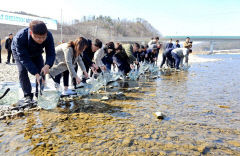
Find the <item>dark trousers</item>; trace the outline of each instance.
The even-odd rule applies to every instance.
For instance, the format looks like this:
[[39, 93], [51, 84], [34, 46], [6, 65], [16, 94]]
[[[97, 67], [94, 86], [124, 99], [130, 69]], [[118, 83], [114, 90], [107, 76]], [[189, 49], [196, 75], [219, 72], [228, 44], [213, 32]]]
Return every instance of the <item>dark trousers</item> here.
[[[75, 89], [77, 84], [77, 83], [75, 78], [72, 78], [72, 83], [74, 87]], [[77, 74], [78, 69], [78, 66], [77, 64], [75, 68], [74, 68]], [[83, 80], [83, 79], [82, 78], [82, 80]], [[86, 82], [86, 79], [85, 80]]]
[[109, 63], [107, 63], [105, 64], [108, 71], [111, 71], [111, 65], [113, 64]]
[[69, 86], [69, 71], [67, 70], [62, 73], [54, 77], [56, 78], [54, 80], [55, 82], [60, 84], [61, 77], [63, 76], [63, 77], [64, 86]]
[[173, 59], [171, 53], [171, 52], [173, 49], [174, 48], [170, 48], [168, 49], [167, 49], [163, 52], [162, 57], [162, 61], [160, 67], [163, 68], [161, 67], [165, 64], [166, 60], [167, 58], [169, 62], [170, 61], [169, 65], [170, 64], [172, 64], [174, 60]]
[[11, 55], [12, 57], [12, 62], [15, 63], [15, 61], [11, 50], [8, 50], [7, 62], [10, 63]]
[[[86, 63], [84, 62], [86, 61], [83, 61], [86, 69], [87, 74], [89, 72], [90, 66]], [[83, 84], [84, 83], [86, 83], [86, 78], [84, 76], [82, 79]], [[76, 81], [75, 78], [73, 82], [76, 84]]]
[[1, 54], [1, 46], [0, 49], [0, 63], [2, 63]]
[[181, 60], [180, 56], [173, 52], [171, 53], [173, 58], [174, 58], [175, 62], [175, 68], [178, 69], [179, 69], [180, 60]]
[[130, 66], [127, 62], [126, 64], [122, 64], [118, 67], [120, 71], [121, 72], [125, 74], [123, 75], [127, 75], [127, 72], [128, 74], [131, 70]]
[[[15, 57], [15, 60], [18, 68], [19, 74], [19, 78], [20, 84], [24, 94], [24, 97], [29, 96], [33, 97], [32, 88], [30, 80], [28, 76], [28, 72], [25, 66], [17, 59], [16, 58], [18, 57]], [[31, 58], [31, 60], [36, 66], [38, 70], [38, 73], [40, 73], [42, 68], [43, 68], [44, 64], [43, 57], [41, 56], [37, 56], [39, 57], [35, 57]], [[38, 83], [36, 83], [36, 94], [38, 91]]]

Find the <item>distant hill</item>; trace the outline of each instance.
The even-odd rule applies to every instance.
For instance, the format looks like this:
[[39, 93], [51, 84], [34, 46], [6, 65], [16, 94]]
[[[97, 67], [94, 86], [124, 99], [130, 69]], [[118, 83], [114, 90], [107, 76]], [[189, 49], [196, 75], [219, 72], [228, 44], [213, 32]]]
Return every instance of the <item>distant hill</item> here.
[[[83, 36], [87, 38], [92, 39], [98, 38], [105, 42], [109, 41], [113, 41], [119, 37], [133, 37], [140, 38], [142, 37], [151, 39], [149, 38], [156, 36], [161, 36], [160, 32], [156, 30], [153, 26], [144, 19], [138, 18], [132, 21], [128, 20], [113, 19], [108, 16], [100, 16], [98, 17], [92, 16], [88, 17], [84, 16], [81, 20], [76, 20], [78, 19], [72, 20], [71, 24], [64, 23], [62, 27], [63, 37], [64, 42], [75, 39], [76, 37]], [[14, 34], [19, 30], [25, 27], [20, 26], [10, 25], [0, 24], [0, 38], [4, 39], [10, 32]], [[56, 43], [60, 42], [61, 30], [61, 26], [62, 25], [58, 24], [58, 31], [50, 30], [53, 34]], [[20, 12], [13, 12], [15, 13], [39, 17], [39, 16], [27, 13], [22, 11]]]

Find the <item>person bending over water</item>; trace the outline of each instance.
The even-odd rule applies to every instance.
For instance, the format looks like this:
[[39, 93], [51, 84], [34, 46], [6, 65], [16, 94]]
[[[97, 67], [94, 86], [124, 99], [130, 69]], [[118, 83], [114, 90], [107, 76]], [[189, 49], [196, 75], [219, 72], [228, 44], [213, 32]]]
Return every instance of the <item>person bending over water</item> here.
[[192, 50], [191, 49], [183, 48], [175, 48], [177, 49], [173, 49], [171, 52], [171, 54], [175, 61], [175, 67], [178, 71], [179, 70], [179, 66], [180, 64], [182, 68], [183, 65], [183, 59], [185, 59], [185, 64], [188, 65], [188, 58], [190, 53], [192, 53]]
[[[88, 72], [87, 74], [85, 66], [82, 60], [82, 55], [81, 57], [82, 52], [86, 49], [87, 45], [87, 40], [81, 36], [74, 41], [69, 41], [68, 43], [64, 43], [56, 47], [56, 58], [53, 66], [50, 70], [50, 74], [53, 78], [56, 83], [60, 84], [60, 80], [63, 72], [69, 71], [71, 77], [76, 80], [76, 82], [78, 85], [81, 81], [80, 77], [77, 74], [74, 68], [75, 68], [75, 66], [76, 62], [81, 69], [84, 74], [85, 78], [89, 77], [88, 76]], [[68, 86], [65, 86], [62, 94], [65, 95], [75, 94], [72, 90], [68, 89]], [[66, 81], [65, 84], [67, 84]]]
[[[44, 22], [35, 20], [30, 23], [29, 27], [21, 30], [14, 36], [11, 47], [14, 58], [18, 68], [19, 74], [19, 78], [20, 84], [24, 94], [24, 102], [29, 103], [33, 102], [33, 98], [32, 87], [28, 76], [28, 72], [36, 77], [36, 89], [38, 88], [38, 84], [40, 84], [40, 73], [46, 74], [49, 73], [49, 68], [53, 65], [55, 58], [55, 51], [53, 37], [51, 32], [49, 32]], [[43, 51], [44, 47], [46, 55], [45, 64], [42, 55]], [[37, 97], [37, 92], [36, 95]]]

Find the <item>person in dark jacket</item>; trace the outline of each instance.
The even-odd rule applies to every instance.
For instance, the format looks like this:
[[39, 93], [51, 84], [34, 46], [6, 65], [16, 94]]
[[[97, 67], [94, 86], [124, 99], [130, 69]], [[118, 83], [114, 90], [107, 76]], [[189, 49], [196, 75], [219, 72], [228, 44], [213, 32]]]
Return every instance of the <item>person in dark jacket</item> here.
[[88, 39], [87, 42], [88, 42], [87, 47], [83, 52], [82, 58], [87, 71], [88, 72], [91, 67], [93, 67], [94, 64], [92, 60], [93, 60], [94, 54], [94, 52], [92, 50], [92, 41]]
[[172, 42], [172, 37], [167, 44], [166, 43], [165, 50], [166, 50], [170, 48], [174, 48], [174, 46]]
[[173, 58], [171, 58], [171, 52], [175, 47], [173, 43], [172, 42], [172, 38], [168, 41], [170, 42], [166, 44], [164, 52], [162, 54], [162, 61], [160, 67], [161, 69], [165, 63], [166, 61], [167, 65], [168, 65], [172, 67], [174, 65], [172, 65], [174, 62]]
[[154, 63], [157, 59], [157, 47], [155, 44], [152, 48], [148, 48], [146, 53], [145, 56], [146, 61], [150, 63]]
[[174, 45], [174, 49], [177, 48], [181, 48], [180, 43], [179, 45], [179, 40], [176, 40], [176, 44]]
[[128, 74], [126, 73], [129, 73], [131, 69], [130, 66], [130, 61], [126, 53], [123, 49], [122, 45], [118, 43], [116, 45], [116, 52], [113, 57], [113, 63], [116, 64], [120, 72], [121, 72], [126, 75]]
[[[89, 68], [90, 70], [91, 68], [92, 72], [96, 73], [97, 66], [94, 64], [92, 60], [93, 60], [94, 54], [93, 50], [92, 49], [92, 41], [88, 39], [87, 42], [88, 42], [87, 47], [83, 52], [82, 57], [82, 59], [83, 61], [87, 72], [89, 72]], [[86, 78], [82, 78], [82, 82], [85, 83], [86, 83]], [[76, 84], [74, 79], [73, 83]], [[77, 72], [77, 67], [76, 70]]]
[[0, 64], [1, 62], [1, 49], [2, 51], [1, 42], [1, 37], [0, 40]]
[[[145, 55], [144, 50], [144, 46], [141, 45], [139, 49], [133, 53], [134, 57], [136, 58], [137, 62], [142, 62], [144, 55]], [[144, 53], [144, 54], [143, 55], [143, 53]]]
[[141, 45], [139, 51], [137, 58], [138, 62], [144, 62], [145, 59], [146, 49], [144, 45]]
[[111, 71], [111, 66], [113, 63], [113, 57], [115, 53], [115, 47], [113, 42], [110, 42], [106, 44], [104, 49], [106, 54], [103, 58], [102, 60], [107, 69], [107, 71]]
[[172, 68], [174, 63], [174, 58], [173, 60], [171, 53], [174, 48], [169, 48], [165, 50], [162, 55], [162, 61], [160, 67], [161, 68], [162, 68], [166, 61], [166, 59], [168, 59], [167, 64], [168, 66], [169, 64]]
[[[36, 77], [36, 90], [40, 81], [40, 74], [44, 75], [48, 73], [54, 62], [55, 58], [55, 50], [53, 37], [51, 32], [49, 32], [44, 22], [35, 20], [30, 23], [28, 28], [25, 28], [21, 30], [14, 36], [11, 48], [18, 68], [19, 74], [19, 78], [20, 84], [24, 94], [24, 102], [31, 103], [33, 99], [32, 87], [28, 76], [28, 72]], [[45, 64], [42, 55], [44, 48], [46, 55]]]
[[12, 57], [12, 63], [15, 63], [14, 57], [12, 55], [11, 44], [12, 44], [13, 35], [14, 34], [10, 33], [8, 38], [5, 43], [5, 47], [8, 52], [7, 60], [6, 64], [9, 64], [10, 63], [11, 55]]

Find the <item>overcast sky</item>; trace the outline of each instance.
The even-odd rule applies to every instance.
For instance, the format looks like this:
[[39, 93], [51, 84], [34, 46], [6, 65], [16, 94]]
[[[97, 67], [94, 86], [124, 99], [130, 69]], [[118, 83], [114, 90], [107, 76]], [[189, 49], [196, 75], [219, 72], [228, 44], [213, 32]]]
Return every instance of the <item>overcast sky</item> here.
[[9, 1], [5, 0], [1, 1], [0, 10], [11, 11], [21, 11], [60, 20], [61, 14], [61, 9], [62, 7], [63, 19], [66, 23], [74, 19], [80, 19], [84, 16], [88, 16], [92, 15], [99, 16], [99, 15], [110, 16], [114, 18], [129, 19], [141, 18], [145, 19], [164, 35], [184, 35], [184, 36], [201, 35], [236, 36], [240, 36], [240, 0], [40, 0], [36, 1], [32, 0], [13, 0]]

